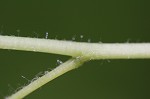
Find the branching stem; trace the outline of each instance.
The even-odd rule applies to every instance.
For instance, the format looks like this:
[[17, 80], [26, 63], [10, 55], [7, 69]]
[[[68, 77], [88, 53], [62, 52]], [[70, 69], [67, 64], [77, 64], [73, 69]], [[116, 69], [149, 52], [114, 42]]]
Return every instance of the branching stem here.
[[89, 43], [66, 41], [55, 40], [41, 39], [34, 38], [20, 37], [4, 36], [0, 36], [0, 48], [3, 49], [21, 50], [26, 51], [33, 51], [38, 52], [51, 53], [64, 55], [68, 55], [73, 57], [75, 57], [62, 64], [53, 70], [49, 72], [43, 76], [32, 82], [28, 85], [23, 88], [11, 96], [6, 98], [7, 99], [21, 99], [31, 93], [35, 90], [52, 80], [65, 73], [76, 68], [82, 64], [86, 61], [94, 59], [135, 59], [150, 58], [150, 43]]

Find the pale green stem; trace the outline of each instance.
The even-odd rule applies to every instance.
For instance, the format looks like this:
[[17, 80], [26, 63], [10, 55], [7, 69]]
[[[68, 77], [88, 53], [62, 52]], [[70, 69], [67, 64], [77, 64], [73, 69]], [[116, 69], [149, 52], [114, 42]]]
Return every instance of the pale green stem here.
[[127, 59], [132, 58], [130, 59], [143, 58], [150, 58], [150, 43], [99, 43], [101, 44], [95, 43], [86, 43], [67, 41], [54, 40], [44, 39], [30, 38], [24, 37], [20, 37], [4, 36], [0, 36], [0, 48], [3, 49], [12, 49], [17, 50], [32, 51], [50, 53], [52, 53], [64, 55], [68, 55], [74, 57], [82, 56], [93, 59]]
[[64, 55], [68, 55], [76, 58], [71, 59], [59, 66], [55, 69], [41, 77], [40, 77], [36, 80], [32, 82], [16, 93], [9, 97], [6, 98], [9, 99], [20, 99], [24, 97], [38, 88], [42, 86], [50, 81], [67, 72], [78, 67], [80, 65], [86, 61], [93, 59], [129, 59], [146, 58], [150, 58], [150, 43], [99, 43], [101, 44], [95, 43], [86, 43], [67, 41], [54, 40], [42, 39], [32, 38], [22, 37], [2, 36], [0, 36], [0, 48], [3, 49], [10, 49], [17, 50], [30, 51], [41, 52], [59, 54]]
[[85, 61], [87, 60], [82, 57], [76, 57], [78, 58], [73, 58], [62, 64], [53, 70], [45, 74], [44, 76], [40, 77], [36, 80], [32, 82], [28, 85], [22, 88], [22, 89], [15, 93], [11, 96], [6, 98], [7, 99], [21, 99], [23, 98], [37, 89], [47, 83], [61, 75], [65, 73], [78, 67], [83, 64], [84, 60]]

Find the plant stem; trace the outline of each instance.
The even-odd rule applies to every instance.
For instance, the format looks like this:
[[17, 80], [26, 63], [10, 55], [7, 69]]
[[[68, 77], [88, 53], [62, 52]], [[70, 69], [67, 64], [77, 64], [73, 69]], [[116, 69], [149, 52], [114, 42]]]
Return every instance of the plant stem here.
[[30, 51], [41, 52], [59, 54], [64, 55], [68, 55], [77, 58], [73, 58], [62, 64], [53, 70], [47, 73], [43, 76], [32, 82], [28, 85], [24, 87], [20, 90], [11, 96], [6, 98], [7, 99], [21, 99], [27, 95], [31, 93], [35, 90], [52, 80], [65, 73], [76, 68], [82, 64], [86, 61], [93, 59], [127, 59], [146, 58], [150, 58], [150, 43], [100, 43], [102, 44], [95, 43], [86, 43], [67, 41], [54, 40], [42, 39], [32, 38], [22, 37], [2, 36], [0, 36], [0, 48], [3, 49], [21, 50], [26, 51]]
[[59, 54], [64, 55], [68, 55], [74, 57], [83, 56], [92, 59], [129, 59], [146, 58], [150, 58], [150, 43], [99, 43], [86, 43], [67, 41], [54, 40], [44, 39], [30, 38], [24, 37], [20, 37], [4, 36], [0, 36], [0, 48], [3, 49], [8, 49], [19, 50], [30, 51], [41, 52]]
[[61, 75], [65, 73], [78, 67], [84, 63], [84, 61], [85, 61], [87, 60], [82, 57], [76, 57], [78, 58], [73, 58], [62, 64], [53, 70], [47, 73], [41, 77], [40, 77], [36, 80], [32, 82], [28, 85], [24, 87], [20, 90], [11, 96], [6, 98], [7, 99], [21, 99], [23, 98], [37, 89], [47, 83]]

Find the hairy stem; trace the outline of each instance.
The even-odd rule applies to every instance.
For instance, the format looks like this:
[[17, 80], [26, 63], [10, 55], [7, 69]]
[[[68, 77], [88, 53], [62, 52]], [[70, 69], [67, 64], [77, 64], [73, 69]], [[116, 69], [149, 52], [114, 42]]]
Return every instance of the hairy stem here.
[[32, 82], [28, 85], [23, 88], [11, 96], [6, 98], [7, 99], [21, 99], [23, 98], [37, 89], [47, 83], [61, 75], [65, 73], [78, 67], [83, 64], [84, 60], [85, 61], [87, 60], [82, 57], [76, 57], [78, 58], [73, 58], [62, 64], [53, 70], [45, 74], [44, 76], [40, 77], [36, 80]]
[[127, 59], [146, 58], [150, 58], [150, 43], [100, 43], [102, 44], [94, 43], [86, 43], [67, 41], [54, 40], [42, 39], [32, 38], [22, 37], [2, 36], [0, 36], [0, 48], [3, 49], [8, 49], [19, 50], [30, 51], [41, 52], [59, 54], [64, 55], [68, 55], [77, 58], [73, 58], [62, 64], [50, 72], [49, 72], [43, 76], [32, 82], [28, 85], [11, 96], [6, 98], [9, 99], [21, 99], [32, 92], [50, 81], [67, 72], [71, 70], [76, 68], [86, 61], [93, 59]]
[[42, 39], [33, 38], [21, 37], [4, 36], [0, 36], [0, 48], [3, 49], [10, 49], [17, 50], [32, 51], [41, 52], [59, 54], [64, 55], [68, 55], [74, 57], [82, 56], [93, 59], [127, 59], [132, 58], [130, 59], [143, 58], [150, 58], [150, 43], [99, 43], [101, 44], [95, 43], [86, 43], [67, 41], [54, 40]]

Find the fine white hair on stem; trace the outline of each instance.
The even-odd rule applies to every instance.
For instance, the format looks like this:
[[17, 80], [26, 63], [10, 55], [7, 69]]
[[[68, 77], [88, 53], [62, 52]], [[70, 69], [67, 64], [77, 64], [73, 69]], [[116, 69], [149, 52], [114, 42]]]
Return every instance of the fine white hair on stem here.
[[20, 90], [12, 95], [6, 98], [7, 99], [21, 99], [23, 98], [37, 89], [47, 83], [61, 75], [80, 66], [81, 65], [86, 61], [93, 59], [135, 59], [139, 58], [138, 59], [150, 58], [150, 43], [89, 43], [66, 41], [55, 40], [45, 39], [30, 38], [24, 37], [1, 36], [0, 37], [0, 48], [3, 49], [21, 50], [26, 51], [31, 51], [49, 53], [51, 53], [65, 55], [75, 57], [61, 64], [50, 72], [46, 72], [45, 75], [42, 76], [35, 80], [34, 80], [28, 85], [24, 87]]
[[66, 41], [57, 40], [43, 39], [32, 38], [22, 37], [1, 36], [0, 36], [0, 48], [3, 49], [8, 49], [19, 50], [30, 51], [41, 52], [59, 54], [64, 55], [68, 55], [74, 57], [82, 56], [93, 59], [127, 59], [132, 58], [130, 59], [145, 58], [150, 58], [150, 43], [100, 43], [102, 44], [96, 43], [89, 43]]
[[44, 75], [40, 77], [36, 80], [35, 80], [28, 85], [24, 87], [20, 90], [12, 95], [13, 96], [6, 97], [6, 99], [21, 99], [23, 98], [34, 91], [50, 81], [67, 72], [74, 69], [79, 67], [81, 65], [86, 61], [86, 59], [82, 57], [76, 57], [78, 58], [73, 58], [69, 60], [64, 63], [63, 63], [59, 66], [57, 67], [53, 70], [49, 72], [48, 72]]

